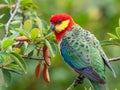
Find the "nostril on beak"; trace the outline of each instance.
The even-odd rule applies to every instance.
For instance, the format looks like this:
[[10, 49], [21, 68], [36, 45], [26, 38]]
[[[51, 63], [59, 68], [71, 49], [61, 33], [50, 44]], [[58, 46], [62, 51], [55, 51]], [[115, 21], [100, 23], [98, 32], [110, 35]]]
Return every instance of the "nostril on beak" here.
[[50, 25], [50, 30], [53, 30], [54, 32], [55, 28], [55, 24], [51, 22]]

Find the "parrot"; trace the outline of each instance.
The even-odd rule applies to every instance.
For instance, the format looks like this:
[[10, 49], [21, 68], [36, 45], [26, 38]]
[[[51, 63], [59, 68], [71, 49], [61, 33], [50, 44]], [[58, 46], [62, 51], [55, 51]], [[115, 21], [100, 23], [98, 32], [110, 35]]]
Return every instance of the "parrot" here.
[[106, 87], [105, 67], [107, 66], [110, 70], [115, 78], [116, 76], [116, 75], [113, 69], [108, 60], [108, 58], [102, 48], [98, 39], [92, 33], [87, 30], [83, 29], [80, 25], [76, 24], [72, 17], [69, 15], [65, 13], [58, 13], [51, 16], [49, 22], [50, 20], [50, 28], [53, 32], [55, 35], [57, 43], [58, 43], [61, 55], [62, 56], [64, 61], [74, 70], [80, 75], [82, 75], [89, 80], [91, 87], [93, 87], [94, 90], [108, 90], [107, 85]]

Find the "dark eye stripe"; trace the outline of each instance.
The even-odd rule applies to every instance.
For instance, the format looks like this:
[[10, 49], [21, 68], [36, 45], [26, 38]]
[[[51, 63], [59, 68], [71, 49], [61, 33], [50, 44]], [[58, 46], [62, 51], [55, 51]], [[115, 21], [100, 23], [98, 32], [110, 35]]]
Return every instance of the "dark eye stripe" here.
[[61, 24], [62, 22], [61, 18], [58, 22], [58, 24]]

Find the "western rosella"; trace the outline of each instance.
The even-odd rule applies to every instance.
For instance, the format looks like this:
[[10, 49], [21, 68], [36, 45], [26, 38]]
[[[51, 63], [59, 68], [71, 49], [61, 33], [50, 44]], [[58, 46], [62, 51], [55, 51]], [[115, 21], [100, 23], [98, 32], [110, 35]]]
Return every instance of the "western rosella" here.
[[61, 13], [63, 14], [56, 14], [52, 16], [51, 15], [50, 22], [50, 26], [52, 30], [53, 30], [56, 37], [56, 39], [60, 46], [60, 51], [63, 58], [65, 62], [69, 64], [76, 72], [82, 75], [87, 78], [90, 82], [94, 89], [95, 90], [107, 90], [106, 86], [105, 75], [105, 66], [107, 66], [112, 72], [115, 77], [115, 73], [110, 64], [107, 60], [109, 60], [108, 59], [101, 46], [97, 38], [92, 34], [88, 31], [83, 29], [82, 27], [75, 23], [71, 16], [67, 14]]

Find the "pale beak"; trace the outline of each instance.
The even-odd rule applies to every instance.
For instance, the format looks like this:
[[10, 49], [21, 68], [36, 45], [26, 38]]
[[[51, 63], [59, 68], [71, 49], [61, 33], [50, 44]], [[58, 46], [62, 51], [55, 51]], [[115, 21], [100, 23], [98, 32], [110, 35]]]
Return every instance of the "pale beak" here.
[[50, 23], [50, 30], [56, 31], [55, 30], [55, 24], [51, 22]]

